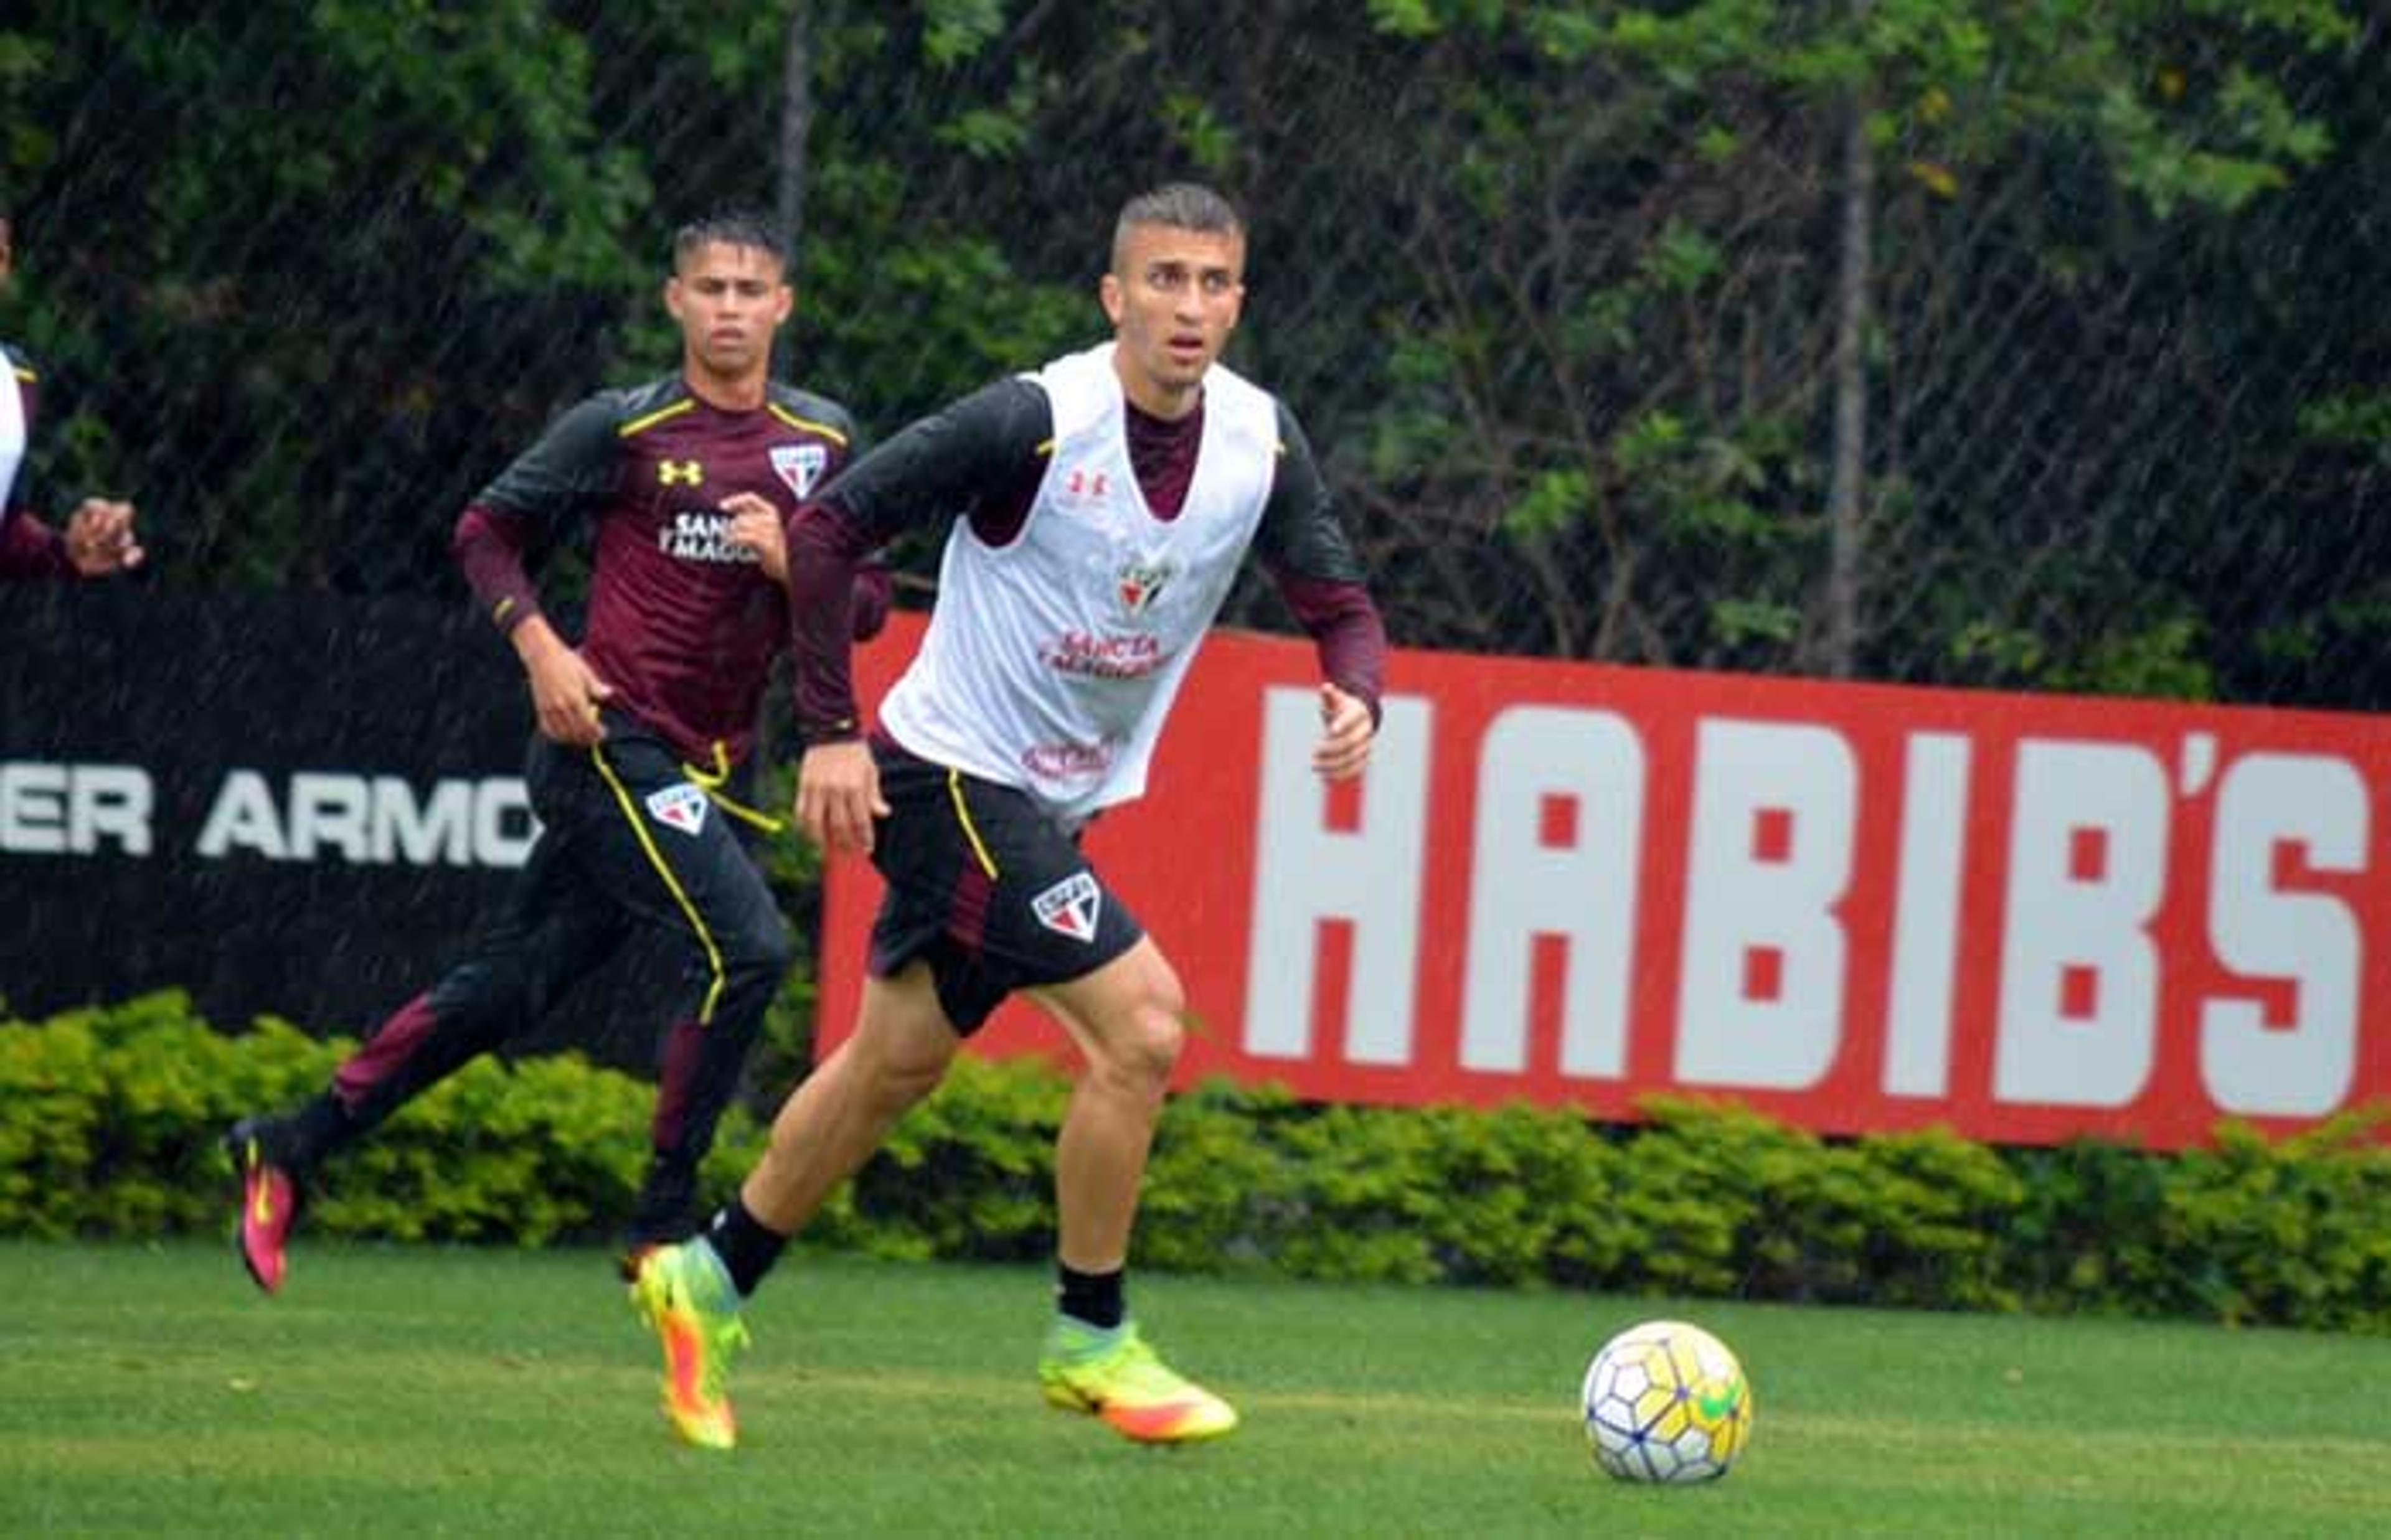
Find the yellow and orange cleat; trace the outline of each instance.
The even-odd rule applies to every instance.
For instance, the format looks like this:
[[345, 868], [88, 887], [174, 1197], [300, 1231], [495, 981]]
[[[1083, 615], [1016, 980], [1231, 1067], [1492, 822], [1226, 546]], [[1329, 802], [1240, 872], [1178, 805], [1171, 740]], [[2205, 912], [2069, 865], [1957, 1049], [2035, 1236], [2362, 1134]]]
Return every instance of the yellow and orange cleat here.
[[737, 1444], [735, 1418], [726, 1389], [728, 1361], [736, 1350], [747, 1344], [748, 1336], [730, 1281], [709, 1248], [694, 1241], [650, 1249], [635, 1257], [636, 1276], [630, 1289], [631, 1301], [659, 1339], [664, 1356], [663, 1411], [675, 1432], [687, 1443], [704, 1449], [730, 1450]]
[[1208, 1439], [1225, 1434], [1237, 1427], [1237, 1414], [1228, 1403], [1165, 1366], [1131, 1322], [1113, 1331], [1102, 1331], [1062, 1317], [1051, 1331], [1038, 1369], [1044, 1397], [1052, 1406], [1093, 1414], [1126, 1437], [1143, 1443], [1170, 1444]]

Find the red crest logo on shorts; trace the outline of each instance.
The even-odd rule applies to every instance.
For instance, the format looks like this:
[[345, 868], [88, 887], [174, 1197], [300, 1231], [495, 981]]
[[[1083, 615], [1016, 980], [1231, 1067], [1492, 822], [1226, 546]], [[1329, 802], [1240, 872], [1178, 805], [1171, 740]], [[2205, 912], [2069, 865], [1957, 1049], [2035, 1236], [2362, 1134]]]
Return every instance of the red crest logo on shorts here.
[[1083, 870], [1072, 874], [1036, 895], [1030, 903], [1040, 923], [1056, 932], [1083, 943], [1092, 943], [1096, 932], [1102, 900], [1101, 891], [1091, 874]]
[[645, 801], [648, 810], [656, 820], [685, 834], [696, 836], [703, 828], [707, 814], [707, 802], [704, 792], [694, 785], [683, 781], [649, 794]]

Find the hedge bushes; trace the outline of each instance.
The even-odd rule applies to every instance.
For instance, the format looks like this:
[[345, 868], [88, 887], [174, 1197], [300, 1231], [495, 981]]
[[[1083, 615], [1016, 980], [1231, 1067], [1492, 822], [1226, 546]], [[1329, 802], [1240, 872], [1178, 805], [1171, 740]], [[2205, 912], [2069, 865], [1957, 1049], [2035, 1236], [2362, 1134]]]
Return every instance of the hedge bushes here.
[[[1141, 1266], [1290, 1276], [1992, 1309], [2148, 1314], [2391, 1333], [2391, 1156], [2380, 1115], [2347, 1118], [2277, 1144], [2227, 1124], [2208, 1149], [2170, 1156], [2085, 1141], [2054, 1149], [1997, 1149], [1936, 1131], [1829, 1141], [1730, 1105], [1658, 1099], [1644, 1124], [1612, 1128], [1542, 1110], [1392, 1110], [1299, 1104], [1283, 1092], [1211, 1084], [1172, 1100], [1155, 1149], [1137, 1245]], [[228, 1224], [229, 1174], [213, 1140], [239, 1112], [287, 1105], [323, 1084], [347, 1046], [269, 1020], [235, 1037], [214, 1032], [171, 993], [45, 1022], [0, 1022], [0, 1235], [118, 1237], [219, 1232]], [[652, 1093], [642, 1083], [568, 1058], [472, 1065], [328, 1171], [307, 1221], [316, 1235], [543, 1242], [605, 1240], [630, 1206], [642, 1164]], [[1051, 1254], [1051, 1158], [1068, 1085], [1035, 1061], [992, 1064], [968, 1056], [809, 1232], [813, 1241], [888, 1255], [1031, 1261]], [[704, 1174], [711, 1191], [727, 1193], [756, 1155], [761, 1126], [734, 1110]]]
[[[117, 1237], [209, 1232], [228, 1227], [231, 1172], [215, 1141], [240, 1113], [281, 1109], [321, 1088], [352, 1043], [315, 1040], [288, 1023], [265, 1019], [241, 1036], [222, 1035], [193, 1016], [180, 995], [162, 993], [110, 1009], [70, 1012], [40, 1024], [0, 1022], [0, 1235]], [[319, 1234], [401, 1238], [513, 1239], [527, 1244], [593, 1238], [628, 1209], [642, 1170], [652, 1093], [638, 1082], [564, 1058], [504, 1065], [486, 1059], [468, 1067], [353, 1152], [312, 1198], [306, 1223]], [[728, 1176], [737, 1154], [724, 1148], [707, 1174]]]

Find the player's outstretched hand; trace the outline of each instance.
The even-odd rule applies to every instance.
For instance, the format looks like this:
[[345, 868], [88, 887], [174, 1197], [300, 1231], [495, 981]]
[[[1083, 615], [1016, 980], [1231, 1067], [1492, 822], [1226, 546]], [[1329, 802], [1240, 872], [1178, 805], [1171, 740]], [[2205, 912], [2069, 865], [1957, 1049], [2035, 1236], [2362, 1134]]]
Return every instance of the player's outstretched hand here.
[[867, 744], [859, 739], [819, 744], [808, 749], [800, 760], [794, 815], [808, 836], [827, 852], [849, 852], [868, 855], [873, 848], [874, 820], [891, 812], [881, 794], [875, 763]]
[[135, 509], [130, 502], [93, 497], [84, 499], [69, 518], [62, 533], [68, 559], [79, 574], [86, 578], [110, 575], [139, 566], [146, 556], [134, 528]]
[[1314, 771], [1328, 780], [1341, 780], [1359, 775], [1367, 764], [1377, 727], [1367, 703], [1330, 683], [1321, 685], [1322, 737], [1312, 754]]
[[775, 582], [785, 585], [788, 576], [785, 530], [781, 512], [761, 495], [744, 491], [723, 498], [718, 507], [732, 517], [730, 539], [754, 552], [763, 571]]

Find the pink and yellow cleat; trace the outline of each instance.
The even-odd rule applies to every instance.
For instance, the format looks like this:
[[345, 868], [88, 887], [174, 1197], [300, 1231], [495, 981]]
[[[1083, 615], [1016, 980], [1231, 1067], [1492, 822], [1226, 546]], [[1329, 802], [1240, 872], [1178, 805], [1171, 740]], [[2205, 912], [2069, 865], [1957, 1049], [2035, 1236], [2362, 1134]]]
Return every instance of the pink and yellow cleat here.
[[270, 1294], [278, 1291], [286, 1274], [286, 1241], [301, 1202], [301, 1187], [288, 1169], [275, 1162], [267, 1153], [264, 1131], [257, 1120], [243, 1120], [233, 1127], [224, 1141], [241, 1180], [240, 1211], [236, 1244], [246, 1269], [260, 1289]]

